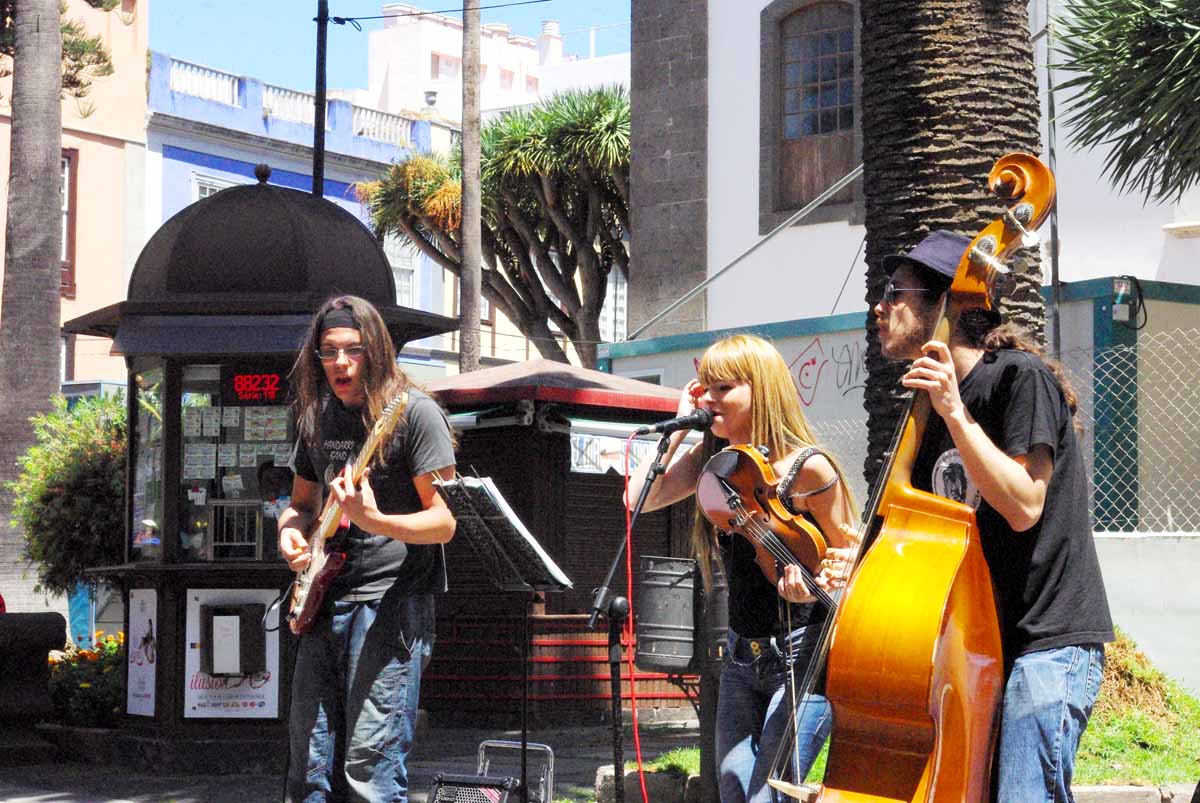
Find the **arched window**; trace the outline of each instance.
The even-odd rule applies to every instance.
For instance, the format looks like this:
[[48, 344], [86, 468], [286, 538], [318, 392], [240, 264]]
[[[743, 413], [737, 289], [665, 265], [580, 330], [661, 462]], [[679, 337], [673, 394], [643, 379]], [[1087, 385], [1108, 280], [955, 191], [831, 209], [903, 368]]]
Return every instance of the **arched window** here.
[[[764, 173], [760, 197], [764, 202], [761, 212], [772, 213], [774, 223], [808, 203], [854, 167], [856, 120], [855, 72], [855, 5], [834, 0], [776, 0], [763, 11], [763, 62], [762, 77]], [[853, 201], [852, 187], [846, 187], [826, 203], [826, 208]], [[846, 216], [831, 207], [809, 219], [814, 221]]]

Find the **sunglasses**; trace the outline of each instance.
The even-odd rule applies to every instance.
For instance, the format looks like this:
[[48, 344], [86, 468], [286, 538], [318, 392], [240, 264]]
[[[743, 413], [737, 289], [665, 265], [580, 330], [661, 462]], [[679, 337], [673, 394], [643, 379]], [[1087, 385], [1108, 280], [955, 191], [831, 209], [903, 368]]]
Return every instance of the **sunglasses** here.
[[902, 287], [896, 286], [893, 279], [889, 278], [885, 286], [882, 297], [882, 301], [890, 305], [895, 303], [899, 293], [906, 292], [926, 294], [936, 292], [930, 288], [910, 287]]
[[315, 353], [319, 360], [324, 363], [331, 363], [336, 362], [340, 354], [344, 354], [350, 361], [356, 361], [364, 356], [367, 350], [365, 346], [361, 345], [352, 345], [352, 346], [341, 348], [328, 347], [317, 349]]

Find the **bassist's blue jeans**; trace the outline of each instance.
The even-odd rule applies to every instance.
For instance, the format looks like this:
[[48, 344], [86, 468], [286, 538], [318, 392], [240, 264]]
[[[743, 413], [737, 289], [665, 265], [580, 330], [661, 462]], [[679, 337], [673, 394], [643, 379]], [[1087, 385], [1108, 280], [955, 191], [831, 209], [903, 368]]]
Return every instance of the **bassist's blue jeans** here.
[[1105, 654], [1102, 644], [1086, 644], [1038, 651], [1018, 656], [1008, 677], [1003, 700], [1000, 740], [995, 772], [996, 800], [1003, 803], [1070, 803], [1075, 755], [1102, 683]]
[[[817, 624], [794, 630], [787, 640], [796, 647], [790, 664], [784, 656], [785, 645], [778, 644], [754, 654], [748, 640], [730, 630], [727, 642], [727, 653], [720, 680], [716, 728], [716, 745], [720, 798], [723, 803], [770, 803], [772, 791], [766, 783], [781, 742], [788, 736], [788, 722], [791, 709], [790, 675], [794, 672], [798, 690], [811, 656], [813, 641], [821, 626]], [[808, 695], [797, 715], [798, 750], [791, 757], [798, 766], [797, 776], [802, 782], [829, 735], [832, 723], [827, 699], [818, 695]]]
[[319, 616], [310, 632], [300, 638], [293, 676], [289, 723], [290, 749], [286, 799], [290, 803], [322, 803], [328, 801], [362, 801], [366, 803], [407, 803], [408, 795], [407, 757], [412, 747], [421, 675], [430, 657], [434, 635], [434, 608], [432, 595], [400, 595], [373, 602], [334, 602], [332, 612]]

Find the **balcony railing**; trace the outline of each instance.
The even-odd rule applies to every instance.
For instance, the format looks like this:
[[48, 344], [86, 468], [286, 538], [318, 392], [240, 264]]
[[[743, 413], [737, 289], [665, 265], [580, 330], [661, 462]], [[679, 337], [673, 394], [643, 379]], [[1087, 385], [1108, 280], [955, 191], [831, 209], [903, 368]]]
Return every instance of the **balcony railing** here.
[[[315, 96], [310, 93], [264, 84], [263, 99], [263, 110], [265, 114], [277, 119], [314, 126], [315, 117]], [[329, 129], [328, 104], [326, 110], [326, 128]]]
[[170, 69], [170, 90], [232, 106], [238, 106], [240, 80], [238, 76], [180, 60], [172, 59]]
[[408, 146], [412, 140], [413, 120], [373, 109], [353, 105], [352, 123], [354, 134], [365, 138], [401, 146]]

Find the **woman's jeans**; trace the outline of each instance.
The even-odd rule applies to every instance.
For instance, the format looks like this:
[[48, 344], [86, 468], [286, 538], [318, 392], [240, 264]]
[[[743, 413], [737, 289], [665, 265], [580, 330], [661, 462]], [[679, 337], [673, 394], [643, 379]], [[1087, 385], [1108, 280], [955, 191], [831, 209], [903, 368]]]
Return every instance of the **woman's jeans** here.
[[1076, 752], [1101, 686], [1105, 659], [1103, 644], [1088, 644], [1034, 652], [1017, 657], [1008, 679], [1004, 695], [999, 749], [996, 765], [997, 800], [1001, 803], [1073, 802], [1070, 789]]
[[331, 613], [320, 615], [310, 632], [300, 637], [293, 677], [289, 725], [290, 749], [286, 799], [290, 803], [317, 803], [327, 801], [362, 801], [366, 803], [405, 803], [409, 799], [406, 760], [412, 746], [422, 670], [428, 664], [434, 637], [434, 608], [432, 595], [400, 595], [373, 602], [334, 602]]
[[[773, 639], [765, 647], [760, 641], [757, 655], [750, 640], [729, 631], [726, 660], [721, 673], [716, 730], [716, 737], [720, 798], [723, 803], [770, 803], [772, 793], [766, 782], [781, 742], [790, 735], [788, 726], [791, 703], [790, 676], [794, 674], [798, 692], [812, 654], [813, 644], [821, 628], [818, 624], [793, 631], [786, 641], [797, 646], [790, 661], [785, 658], [786, 646]], [[828, 736], [831, 726], [830, 708], [824, 696], [812, 694], [806, 696], [797, 718], [797, 749], [789, 759], [796, 764], [795, 778], [802, 782]]]

